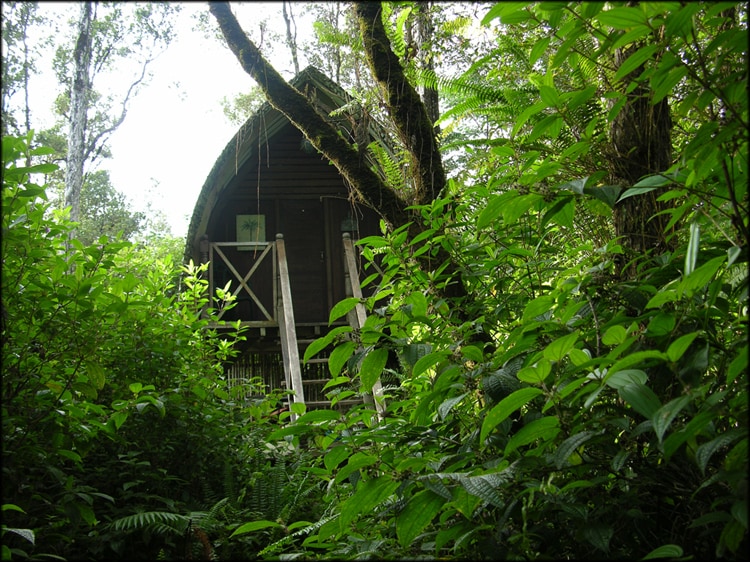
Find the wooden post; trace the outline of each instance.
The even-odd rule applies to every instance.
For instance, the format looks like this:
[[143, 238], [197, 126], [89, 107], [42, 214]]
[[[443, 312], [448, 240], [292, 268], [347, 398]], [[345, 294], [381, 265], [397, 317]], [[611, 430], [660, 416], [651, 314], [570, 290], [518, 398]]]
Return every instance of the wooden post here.
[[[342, 235], [343, 241], [346, 270], [348, 279], [351, 286], [351, 292], [352, 296], [359, 299], [363, 299], [353, 245], [350, 234], [346, 232]], [[378, 417], [381, 421], [383, 420], [386, 406], [381, 383], [379, 376], [372, 388], [372, 392]], [[355, 308], [355, 314], [357, 326], [354, 327], [361, 329], [366, 321], [366, 311], [364, 306], [360, 301]]]
[[[294, 393], [294, 402], [305, 403], [296, 333], [291, 290], [283, 234], [276, 234], [276, 251], [278, 263], [278, 281], [281, 297], [278, 302], [278, 318], [287, 387], [291, 386]], [[296, 420], [296, 415], [293, 411], [291, 417], [292, 422]]]

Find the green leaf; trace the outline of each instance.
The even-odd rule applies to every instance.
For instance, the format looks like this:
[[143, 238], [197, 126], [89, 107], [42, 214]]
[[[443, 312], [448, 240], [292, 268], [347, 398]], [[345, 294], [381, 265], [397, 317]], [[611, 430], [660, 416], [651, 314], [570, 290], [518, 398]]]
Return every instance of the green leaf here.
[[327, 421], [338, 420], [342, 416], [339, 412], [332, 410], [321, 409], [319, 410], [313, 410], [304, 414], [297, 419], [295, 423], [299, 425], [312, 424]]
[[670, 362], [677, 362], [685, 353], [693, 341], [699, 334], [699, 332], [691, 332], [693, 333], [686, 334], [671, 343], [667, 351], [667, 356]]
[[520, 195], [507, 201], [502, 211], [504, 221], [506, 225], [512, 225], [536, 203], [542, 199], [539, 195], [532, 193], [528, 194]]
[[674, 330], [676, 323], [676, 319], [673, 314], [669, 313], [660, 312], [650, 320], [645, 334], [652, 337], [655, 336], [661, 336], [669, 334]]
[[570, 436], [561, 443], [555, 452], [554, 459], [558, 470], [570, 464], [569, 460], [571, 456], [581, 445], [589, 440], [597, 434], [597, 432], [591, 431], [584, 431], [577, 434]]
[[683, 550], [680, 546], [671, 544], [663, 545], [653, 550], [641, 559], [644, 560], [662, 558], [679, 558], [683, 556]]
[[728, 386], [742, 373], [747, 372], [748, 366], [748, 347], [744, 346], [740, 351], [738, 355], [731, 362], [727, 371], [726, 381]]
[[630, 404], [633, 409], [648, 419], [652, 419], [656, 411], [661, 407], [661, 403], [655, 393], [648, 387], [639, 383], [634, 383], [624, 386], [618, 389], [621, 398], [626, 402]]
[[436, 352], [430, 353], [422, 357], [417, 361], [412, 370], [412, 376], [417, 377], [441, 361], [445, 358], [445, 352], [439, 351], [441, 352]]
[[480, 443], [484, 443], [490, 432], [494, 430], [496, 426], [503, 422], [508, 416], [526, 404], [532, 399], [542, 393], [541, 389], [534, 387], [528, 387], [517, 390], [505, 398], [492, 408], [483, 421], [480, 437]]
[[334, 481], [338, 483], [342, 481], [354, 472], [364, 467], [375, 464], [379, 461], [378, 457], [364, 453], [358, 452], [351, 456], [346, 464], [338, 473]]
[[685, 294], [691, 295], [694, 290], [701, 289], [709, 283], [726, 259], [724, 256], [719, 256], [702, 265], [693, 271], [682, 280], [677, 288], [680, 295]]
[[630, 369], [628, 370], [623, 370], [615, 372], [607, 376], [605, 383], [612, 388], [618, 389], [632, 383], [645, 384], [648, 379], [647, 375], [644, 371], [635, 369]]
[[606, 204], [613, 209], [622, 190], [621, 186], [609, 185], [603, 186], [583, 187], [583, 193], [589, 195], [590, 195]]
[[332, 377], [338, 377], [342, 369], [356, 349], [356, 344], [350, 340], [336, 346], [331, 353], [329, 357], [328, 364]]
[[735, 440], [742, 436], [743, 430], [738, 431], [734, 430], [730, 430], [718, 436], [710, 441], [703, 444], [698, 447], [695, 453], [695, 461], [701, 471], [705, 474], [706, 468], [709, 460], [718, 450], [730, 444]]
[[349, 297], [344, 299], [336, 304], [331, 310], [329, 316], [329, 325], [332, 325], [334, 321], [341, 317], [345, 315], [350, 311], [353, 310], [360, 301], [358, 298], [353, 297]]
[[625, 199], [634, 196], [639, 195], [653, 191], [658, 188], [654, 187], [632, 187], [624, 191], [617, 201], [619, 203]]
[[603, 552], [609, 552], [609, 544], [614, 533], [613, 527], [600, 522], [592, 522], [584, 527], [583, 533], [587, 541], [599, 550]]
[[615, 74], [615, 80], [621, 80], [626, 77], [632, 72], [638, 69], [648, 60], [652, 59], [661, 46], [654, 44], [649, 44], [639, 49], [633, 53], [624, 61]]
[[399, 542], [402, 548], [406, 548], [411, 546], [414, 540], [430, 523], [440, 511], [446, 502], [444, 498], [430, 490], [424, 490], [414, 495], [408, 502], [404, 509], [396, 516], [396, 531]]
[[690, 396], [682, 396], [672, 400], [657, 410], [652, 417], [652, 426], [661, 445], [664, 434], [671, 424], [676, 416], [680, 413], [691, 400]]
[[346, 532], [350, 523], [361, 513], [371, 514], [372, 510], [378, 505], [386, 501], [393, 494], [400, 484], [398, 481], [393, 481], [390, 475], [382, 475], [377, 478], [365, 481], [360, 481], [356, 492], [347, 500], [341, 506], [341, 511], [339, 519], [339, 527], [341, 532]]
[[384, 348], [378, 348], [369, 352], [365, 357], [362, 362], [359, 373], [362, 387], [362, 391], [370, 393], [373, 386], [380, 377], [386, 364], [388, 357], [388, 350]]
[[520, 381], [532, 384], [541, 384], [551, 372], [551, 364], [549, 360], [545, 359], [542, 359], [533, 365], [522, 369], [516, 375]]
[[690, 237], [685, 258], [684, 275], [688, 276], [694, 271], [698, 256], [700, 241], [700, 225], [694, 220], [690, 225]]
[[532, 421], [523, 426], [519, 431], [512, 436], [505, 448], [504, 455], [508, 455], [520, 447], [534, 442], [539, 439], [546, 441], [554, 438], [560, 431], [558, 418], [555, 416], [546, 416]]
[[547, 295], [543, 295], [529, 302], [526, 306], [523, 313], [523, 322], [529, 322], [553, 308], [555, 301], [554, 297]]
[[239, 535], [267, 528], [282, 528], [282, 525], [276, 522], [267, 520], [260, 520], [246, 523], [237, 528], [230, 536], [230, 538]]
[[626, 328], [620, 325], [615, 325], [608, 328], [602, 338], [602, 343], [609, 346], [618, 345], [624, 342], [627, 338], [627, 332]]
[[105, 384], [105, 374], [103, 368], [98, 363], [91, 361], [87, 361], [86, 364], [87, 369], [87, 373], [89, 380], [92, 384], [97, 390], [102, 390]]
[[445, 420], [447, 416], [450, 412], [454, 406], [461, 402], [467, 395], [467, 392], [455, 397], [452, 397], [442, 402], [438, 408], [438, 414], [441, 420]]
[[639, 8], [625, 7], [617, 7], [598, 13], [594, 18], [603, 24], [618, 29], [628, 29], [640, 26], [644, 26], [649, 27], [648, 19], [645, 13]]
[[561, 361], [575, 345], [579, 335], [577, 331], [557, 339], [551, 343], [544, 349], [543, 356], [551, 361]]

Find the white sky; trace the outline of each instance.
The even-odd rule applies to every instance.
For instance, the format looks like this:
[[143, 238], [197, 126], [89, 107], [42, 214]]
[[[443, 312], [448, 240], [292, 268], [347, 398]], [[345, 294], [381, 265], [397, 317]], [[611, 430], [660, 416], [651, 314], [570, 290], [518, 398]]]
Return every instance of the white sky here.
[[[221, 100], [225, 97], [230, 99], [254, 86], [255, 82], [243, 71], [235, 57], [223, 43], [204, 37], [203, 32], [191, 30], [195, 24], [194, 13], [208, 10], [207, 3], [182, 3], [179, 31], [167, 50], [150, 67], [154, 77], [130, 103], [125, 121], [111, 137], [109, 144], [113, 157], [100, 163], [99, 168], [109, 170], [113, 187], [126, 195], [135, 210], [145, 210], [149, 200], [154, 208], [164, 211], [174, 236], [186, 236], [193, 208], [204, 182], [214, 163], [237, 129], [223, 114]], [[273, 31], [280, 34], [286, 33], [281, 2], [233, 3], [232, 7], [241, 25], [252, 37], [256, 37], [258, 22], [265, 16]], [[34, 89], [32, 81], [32, 109], [42, 114], [51, 104], [50, 87]], [[279, 48], [281, 56], [271, 57], [271, 61], [286, 78], [292, 77], [288, 71], [293, 68], [288, 50]], [[298, 36], [312, 32], [301, 27], [301, 2], [294, 9], [298, 27]], [[42, 10], [54, 9], [62, 4], [42, 2]], [[105, 90], [104, 84], [94, 84], [98, 90]], [[211, 25], [216, 26], [214, 18], [210, 16]], [[300, 59], [300, 68], [304, 68], [305, 62]]]

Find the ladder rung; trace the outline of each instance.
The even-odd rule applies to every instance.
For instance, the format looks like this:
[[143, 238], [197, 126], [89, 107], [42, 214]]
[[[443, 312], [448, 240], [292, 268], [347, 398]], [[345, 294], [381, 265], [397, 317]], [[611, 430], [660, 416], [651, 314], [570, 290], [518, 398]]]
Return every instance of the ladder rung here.
[[303, 379], [302, 382], [304, 384], [317, 384], [330, 382], [331, 379]]
[[307, 364], [313, 364], [328, 363], [330, 359], [326, 358], [321, 358], [317, 359], [310, 359], [305, 362]]

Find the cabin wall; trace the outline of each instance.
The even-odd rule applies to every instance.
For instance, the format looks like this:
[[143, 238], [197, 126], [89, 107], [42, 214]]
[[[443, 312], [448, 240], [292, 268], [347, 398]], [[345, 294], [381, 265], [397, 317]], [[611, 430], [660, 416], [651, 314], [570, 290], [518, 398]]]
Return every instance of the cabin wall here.
[[[257, 158], [243, 166], [224, 191], [209, 220], [207, 233], [211, 241], [237, 241], [237, 215], [263, 215], [265, 222], [263, 241], [273, 241], [278, 232], [284, 235], [296, 323], [301, 324], [327, 324], [330, 307], [345, 297], [343, 257], [341, 238], [344, 228], [356, 227], [353, 239], [378, 233], [378, 218], [372, 210], [352, 204], [347, 188], [335, 167], [317, 153], [306, 150], [301, 133], [289, 123], [265, 145], [261, 146]], [[268, 311], [273, 313], [272, 290], [273, 286], [271, 260], [262, 263], [249, 284]], [[243, 290], [237, 308], [229, 312], [223, 319], [264, 320], [258, 307]], [[241, 272], [248, 272], [257, 257], [257, 252], [226, 249], [225, 253]], [[223, 286], [232, 274], [214, 258], [216, 286]]]

